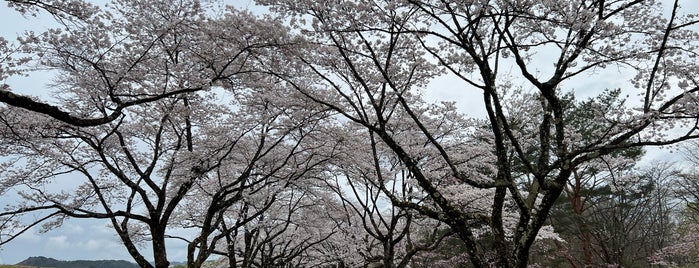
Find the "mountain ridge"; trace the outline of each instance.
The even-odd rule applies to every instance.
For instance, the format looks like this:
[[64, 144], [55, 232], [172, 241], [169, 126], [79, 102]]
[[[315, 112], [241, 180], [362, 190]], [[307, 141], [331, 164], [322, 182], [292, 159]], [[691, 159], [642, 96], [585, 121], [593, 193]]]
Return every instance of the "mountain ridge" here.
[[16, 264], [16, 265], [29, 266], [51, 267], [56, 268], [140, 268], [137, 264], [130, 262], [122, 260], [84, 260], [66, 261], [40, 256], [36, 256], [34, 257], [30, 257]]

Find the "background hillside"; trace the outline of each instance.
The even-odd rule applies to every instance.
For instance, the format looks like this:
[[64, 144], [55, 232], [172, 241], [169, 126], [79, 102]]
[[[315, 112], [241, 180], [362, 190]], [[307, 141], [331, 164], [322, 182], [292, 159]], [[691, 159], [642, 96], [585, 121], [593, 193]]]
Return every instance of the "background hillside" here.
[[71, 261], [63, 261], [45, 257], [31, 257], [21, 262], [17, 263], [17, 265], [22, 266], [30, 266], [34, 267], [38, 266], [43, 267], [68, 268], [138, 268], [139, 266], [133, 263], [127, 261], [119, 260], [109, 260], [89, 261], [85, 260]]

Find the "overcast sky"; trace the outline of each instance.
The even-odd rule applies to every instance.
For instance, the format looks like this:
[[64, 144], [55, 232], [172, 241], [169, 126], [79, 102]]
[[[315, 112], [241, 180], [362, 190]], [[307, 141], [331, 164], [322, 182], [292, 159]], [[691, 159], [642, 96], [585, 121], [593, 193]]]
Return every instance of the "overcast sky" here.
[[[60, 229], [46, 234], [41, 234], [34, 230], [29, 231], [11, 243], [0, 248], [0, 263], [9, 264], [14, 264], [32, 256], [43, 256], [66, 260], [79, 259], [117, 259], [132, 260], [118, 242], [112, 231], [104, 227], [104, 223], [100, 223], [96, 221], [71, 220]], [[0, 6], [0, 35], [10, 41], [23, 31], [30, 30], [39, 32], [51, 26], [52, 21], [48, 16], [30, 17], [25, 18], [10, 8], [3, 2]], [[24, 93], [41, 94], [33, 91], [42, 88], [49, 80], [50, 74], [34, 73], [30, 79], [20, 78], [0, 82], [10, 84], [20, 92]], [[0, 204], [4, 205], [14, 200], [6, 195], [1, 197]]]
[[[39, 233], [35, 230], [26, 233], [15, 241], [0, 249], [0, 263], [13, 264], [32, 256], [43, 256], [65, 260], [85, 259], [89, 260], [114, 259], [132, 260], [111, 229], [106, 226], [106, 222], [93, 220], [68, 220], [61, 229], [45, 233]], [[484, 116], [483, 112], [480, 94], [476, 91], [464, 91], [463, 84], [448, 77], [433, 80], [425, 96], [431, 101], [444, 100], [455, 101], [461, 111], [473, 116]], [[25, 30], [40, 31], [51, 26], [51, 19], [47, 16], [35, 18], [25, 18], [1, 4], [0, 9], [0, 35], [9, 40], [14, 39], [17, 34]], [[31, 79], [14, 79], [0, 82], [9, 84], [21, 93], [31, 93], [35, 95], [41, 95], [40, 89], [51, 80], [49, 74], [36, 73], [32, 75]], [[611, 73], [607, 77], [576, 81], [576, 92], [583, 94], [585, 89], [589, 88], [598, 89], [619, 87], [618, 83], [627, 78], [620, 78], [619, 73]], [[186, 257], [185, 247], [180, 243], [170, 241], [169, 259], [173, 261], [183, 261]], [[678, 156], [669, 154], [665, 151], [656, 149], [649, 149], [645, 162], [668, 159], [673, 160], [679, 160]], [[685, 10], [699, 13], [699, 0], [683, 0]], [[12, 201], [6, 197], [0, 197], [0, 206]], [[238, 1], [240, 6], [249, 6], [250, 1]], [[152, 257], [148, 253], [147, 258]]]

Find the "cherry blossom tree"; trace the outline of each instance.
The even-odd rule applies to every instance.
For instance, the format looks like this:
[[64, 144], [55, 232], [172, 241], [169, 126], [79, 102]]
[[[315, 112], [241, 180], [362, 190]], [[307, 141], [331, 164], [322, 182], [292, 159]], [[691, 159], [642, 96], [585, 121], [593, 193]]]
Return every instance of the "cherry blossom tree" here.
[[[53, 104], [13, 93], [10, 85], [3, 86], [0, 98], [7, 106], [0, 107], [3, 156], [7, 159], [0, 172], [2, 189], [20, 197], [24, 201], [6, 207], [0, 215], [2, 245], [39, 224], [44, 231], [59, 227], [68, 218], [107, 219], [129, 253], [141, 267], [168, 267], [167, 238], [180, 238], [188, 242], [188, 267], [200, 267], [216, 249], [217, 242], [226, 237], [225, 217], [233, 207], [261, 189], [272, 197], [262, 208], [274, 204], [274, 195], [287, 185], [311, 174], [327, 157], [316, 152], [324, 143], [308, 139], [324, 112], [311, 103], [290, 102], [290, 95], [272, 79], [256, 76], [249, 61], [263, 53], [266, 48], [282, 42], [274, 32], [276, 23], [230, 8], [216, 16], [200, 1], [167, 2], [116, 1], [103, 9], [72, 10], [81, 7], [65, 3], [12, 1], [13, 6], [21, 12], [48, 11], [64, 21], [63, 27], [39, 34], [29, 33], [20, 39], [18, 50], [1, 50], [11, 55], [4, 58], [1, 76], [21, 74], [20, 64], [36, 64], [37, 68], [49, 68], [57, 72]], [[152, 250], [154, 265], [146, 259], [142, 246], [147, 244]], [[183, 228], [195, 231], [192, 238], [177, 235]], [[178, 224], [186, 216], [194, 219], [190, 225]], [[21, 51], [20, 58], [10, 58]]]
[[[347, 214], [347, 225], [353, 225], [360, 230], [352, 234], [349, 239], [356, 240], [357, 247], [353, 251], [362, 258], [362, 262], [367, 264], [401, 268], [410, 266], [414, 257], [423, 252], [433, 250], [439, 246], [443, 239], [453, 234], [439, 222], [424, 217], [409, 209], [392, 205], [390, 199], [383, 193], [389, 191], [393, 194], [400, 196], [407, 197], [413, 186], [409, 185], [409, 179], [404, 177], [389, 179], [385, 185], [377, 185], [381, 182], [372, 176], [383, 177], [388, 175], [380, 170], [363, 171], [358, 168], [347, 167], [328, 182], [328, 188], [333, 190], [341, 200], [344, 214]], [[394, 173], [394, 176], [406, 176], [406, 172]], [[372, 160], [370, 156], [365, 160]]]
[[[215, 249], [216, 242], [227, 235], [222, 221], [230, 208], [246, 199], [250, 191], [263, 191], [271, 206], [277, 193], [271, 191], [304, 177], [325, 159], [304, 150], [299, 150], [303, 136], [294, 137], [291, 131], [298, 130], [296, 125], [285, 131], [278, 120], [283, 120], [278, 114], [271, 117], [271, 122], [261, 120], [248, 109], [224, 117], [224, 113], [210, 114], [215, 104], [201, 101], [202, 106], [190, 103], [185, 110], [181, 99], [167, 99], [171, 102], [161, 107], [153, 105], [142, 106], [144, 116], [92, 128], [88, 130], [63, 126], [56, 129], [45, 129], [37, 136], [30, 136], [35, 130], [12, 134], [20, 136], [12, 145], [15, 152], [11, 156], [30, 160], [18, 162], [4, 172], [3, 186], [16, 189], [26, 202], [8, 208], [2, 215], [14, 219], [24, 213], [41, 210], [48, 216], [19, 230], [21, 232], [46, 219], [45, 229], [57, 227], [67, 217], [108, 219], [135, 260], [145, 267], [149, 265], [139, 250], [139, 244], [148, 243], [153, 247], [156, 266], [167, 266], [166, 239], [178, 232], [176, 228], [183, 212], [198, 224], [192, 225], [198, 233], [189, 243], [188, 256], [192, 268], [201, 265]], [[50, 191], [52, 183], [66, 185], [66, 179], [76, 184], [81, 178], [86, 182], [57, 192]], [[51, 123], [51, 119], [36, 120], [36, 129]], [[5, 113], [4, 118], [23, 119], [21, 115]], [[209, 195], [202, 195], [200, 187], [208, 190]], [[178, 114], [178, 109], [190, 116]], [[11, 122], [16, 127], [20, 122]]]
[[16, 10], [24, 15], [37, 16], [43, 12], [46, 12], [62, 23], [86, 21], [98, 12], [98, 7], [91, 3], [79, 0], [65, 1], [55, 1], [49, 0], [37, 1], [5, 0], [8, 6]]
[[[101, 110], [87, 111], [77, 111], [75, 105], [54, 105], [51, 99], [43, 100], [13, 92], [13, 85], [3, 84], [0, 90], [0, 102], [16, 107], [43, 114], [74, 126], [94, 126], [117, 120], [131, 107], [173, 96], [205, 90], [215, 86], [227, 85], [233, 88], [237, 83], [235, 75], [251, 71], [244, 65], [263, 48], [289, 42], [281, 39], [286, 35], [276, 34], [277, 24], [272, 21], [259, 19], [247, 12], [228, 7], [220, 17], [213, 18], [215, 4], [210, 1], [186, 1], [176, 4], [165, 1], [157, 1], [148, 5], [126, 0], [116, 0], [104, 9], [80, 0], [69, 1], [8, 1], [9, 6], [26, 15], [33, 15], [45, 11], [57, 18], [61, 27], [42, 33], [29, 32], [19, 37], [16, 43], [9, 42], [4, 38], [0, 42], [3, 59], [0, 63], [0, 78], [22, 75], [31, 70], [56, 70], [63, 77], [72, 77], [71, 82], [58, 79], [50, 89], [20, 89], [59, 95], [66, 99], [73, 98], [80, 99], [78, 88], [82, 88], [82, 94], [89, 89], [101, 106]], [[155, 79], [168, 85], [159, 87], [143, 82]]]
[[[232, 157], [227, 165], [223, 165], [209, 176], [200, 180], [184, 200], [185, 209], [180, 210], [179, 221], [172, 226], [187, 229], [202, 230], [194, 239], [181, 236], [176, 237], [189, 243], [189, 262], [201, 265], [211, 253], [225, 257], [230, 267], [313, 266], [328, 262], [328, 255], [318, 254], [318, 245], [334, 235], [338, 227], [332, 198], [328, 198], [324, 188], [318, 187], [316, 181], [323, 177], [325, 162], [332, 157], [320, 153], [333, 151], [324, 147], [332, 147], [333, 140], [316, 136], [316, 128], [321, 126], [313, 124], [297, 132], [281, 136], [285, 141], [276, 140], [266, 141], [281, 144], [258, 147], [266, 150], [253, 152], [244, 147], [238, 148], [243, 159]], [[296, 143], [286, 144], [295, 137], [299, 139]], [[249, 157], [260, 158], [255, 161], [245, 158]], [[260, 146], [266, 142], [252, 142]], [[199, 255], [192, 256], [196, 249]]]
[[[227, 254], [230, 267], [317, 267], [331, 264], [336, 262], [332, 255], [323, 254], [323, 244], [338, 232], [340, 227], [332, 218], [339, 217], [331, 209], [337, 208], [329, 200], [325, 200], [324, 194], [318, 195], [318, 192], [287, 188], [285, 192], [279, 194], [280, 198], [264, 214], [260, 214], [238, 231], [230, 238], [236, 242], [234, 248], [230, 248]], [[246, 204], [252, 208], [253, 202]], [[255, 211], [251, 209], [248, 213]]]
[[[543, 234], [549, 213], [577, 168], [598, 158], [630, 148], [672, 144], [697, 137], [697, 113], [696, 50], [697, 34], [688, 28], [697, 22], [693, 15], [683, 16], [676, 0], [663, 15], [661, 4], [654, 1], [437, 1], [347, 1], [328, 3], [309, 1], [258, 0], [285, 18], [309, 41], [279, 54], [292, 64], [279, 68], [270, 67], [269, 72], [285, 80], [308, 98], [328, 107], [371, 135], [372, 141], [385, 147], [401, 161], [431, 207], [391, 197], [394, 205], [412, 209], [448, 224], [464, 242], [471, 262], [476, 267], [527, 267], [531, 245]], [[420, 100], [420, 92], [433, 78], [445, 72], [460, 79], [464, 89], [480, 92], [487, 117], [482, 135], [470, 139], [444, 138], [440, 119], [450, 116], [450, 111], [430, 112]], [[594, 127], [583, 137], [576, 126], [568, 122], [567, 97], [578, 82], [597, 79], [614, 68], [622, 69], [630, 83], [621, 84], [621, 92], [630, 96], [611, 108], [593, 104], [590, 111]], [[445, 180], [452, 181], [457, 192], [469, 195], [481, 193], [482, 204], [465, 205], [439, 185]], [[519, 107], [509, 106], [514, 89], [534, 93], [537, 101]], [[414, 134], [409, 140], [395, 131], [401, 128], [411, 128]], [[474, 125], [459, 126], [461, 132], [473, 131]], [[524, 118], [526, 126], [518, 126], [512, 118]], [[520, 182], [530, 177], [533, 182], [524, 188]], [[588, 83], [589, 91], [605, 91]], [[489, 234], [489, 239], [483, 240], [481, 233]]]

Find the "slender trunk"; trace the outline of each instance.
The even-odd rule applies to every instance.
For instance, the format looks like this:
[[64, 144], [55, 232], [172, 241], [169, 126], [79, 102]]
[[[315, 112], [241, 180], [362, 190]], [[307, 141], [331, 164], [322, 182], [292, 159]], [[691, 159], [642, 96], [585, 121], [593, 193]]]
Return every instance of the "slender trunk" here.
[[565, 252], [564, 256], [572, 268], [577, 268], [579, 267], [578, 262], [576, 259], [567, 252], [567, 248], [557, 241], [553, 242], [555, 243], [556, 247], [559, 252], [565, 251]]
[[582, 263], [584, 267], [592, 266], [593, 253], [592, 250], [592, 237], [588, 227], [584, 219], [583, 214], [585, 212], [584, 203], [581, 195], [582, 185], [581, 179], [577, 173], [578, 172], [574, 172], [575, 185], [572, 191], [568, 191], [568, 196], [572, 206], [573, 212], [576, 215], [575, 220], [579, 228], [580, 232], [580, 237], [582, 245], [583, 257]]
[[251, 267], [254, 256], [253, 252], [256, 245], [254, 245], [258, 232], [258, 230], [256, 230], [250, 231], [246, 229], [244, 232], [244, 248], [241, 267], [243, 268], [247, 268]]
[[228, 257], [229, 267], [232, 268], [237, 268], [237, 261], [235, 255], [235, 248], [234, 244], [230, 243], [227, 245], [228, 251]]
[[583, 259], [583, 263], [585, 267], [592, 265], [593, 254], [592, 249], [592, 237], [588, 227], [584, 219], [582, 219], [582, 214], [583, 212], [582, 207], [578, 208], [574, 207], [574, 213], [579, 216], [578, 222], [580, 230], [580, 238], [582, 243]]

